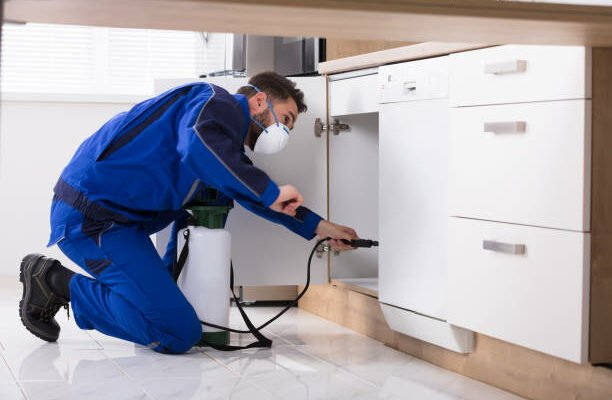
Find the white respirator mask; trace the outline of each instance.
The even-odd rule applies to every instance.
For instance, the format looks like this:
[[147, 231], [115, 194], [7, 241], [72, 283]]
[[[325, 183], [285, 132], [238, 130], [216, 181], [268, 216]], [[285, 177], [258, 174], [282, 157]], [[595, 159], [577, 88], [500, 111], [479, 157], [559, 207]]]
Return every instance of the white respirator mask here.
[[[289, 130], [285, 125], [280, 123], [274, 110], [269, 100], [265, 99], [274, 118], [275, 122], [269, 126], [266, 127], [251, 116], [251, 120], [262, 129], [262, 131], [257, 139], [253, 150], [255, 153], [268, 154], [273, 154], [279, 152], [287, 145], [289, 138]], [[254, 88], [257, 92], [261, 92], [257, 87], [251, 84], [247, 85]]]

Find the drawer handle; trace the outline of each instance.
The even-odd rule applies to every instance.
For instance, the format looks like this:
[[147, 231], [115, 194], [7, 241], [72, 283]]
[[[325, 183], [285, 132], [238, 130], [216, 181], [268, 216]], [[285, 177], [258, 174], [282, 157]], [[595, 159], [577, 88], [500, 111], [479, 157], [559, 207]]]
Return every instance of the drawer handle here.
[[485, 122], [483, 128], [484, 132], [488, 132], [496, 134], [511, 133], [522, 133], [526, 132], [526, 121], [511, 121], [509, 122]]
[[491, 74], [495, 75], [515, 73], [521, 73], [526, 71], [526, 60], [515, 60], [511, 61], [485, 64], [484, 69], [485, 74]]
[[483, 249], [492, 251], [505, 253], [517, 255], [524, 255], [527, 247], [523, 244], [513, 244], [494, 241], [488, 240], [483, 240]]
[[416, 82], [414, 81], [408, 81], [403, 83], [403, 87], [404, 93], [408, 93], [416, 91], [417, 87]]

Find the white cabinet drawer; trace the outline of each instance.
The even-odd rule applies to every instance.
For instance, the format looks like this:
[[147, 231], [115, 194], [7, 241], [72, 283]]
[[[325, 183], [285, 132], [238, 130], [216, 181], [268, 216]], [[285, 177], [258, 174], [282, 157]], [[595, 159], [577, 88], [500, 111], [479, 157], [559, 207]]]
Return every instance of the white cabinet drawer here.
[[[449, 229], [449, 298], [448, 321], [452, 324], [575, 362], [586, 362], [588, 342], [589, 234], [457, 218], [450, 218]], [[524, 254], [512, 254], [517, 245], [524, 245]], [[499, 251], [483, 249], [484, 241], [488, 241], [486, 246]]]
[[378, 112], [377, 84], [377, 74], [372, 74], [368, 75], [342, 79], [330, 78], [329, 92], [329, 98], [330, 116], [336, 116], [374, 112]]
[[450, 86], [450, 98], [452, 106], [464, 106], [536, 101], [591, 98], [590, 77], [590, 49], [585, 47], [508, 45], [454, 54], [450, 56], [451, 71]]
[[567, 101], [457, 108], [451, 109], [450, 160], [450, 190], [449, 195], [450, 215], [464, 217], [580, 231], [589, 231], [590, 224], [590, 100]]
[[430, 99], [445, 98], [448, 96], [448, 56], [391, 65], [383, 66], [379, 68], [378, 76], [379, 102], [384, 103], [405, 102]]

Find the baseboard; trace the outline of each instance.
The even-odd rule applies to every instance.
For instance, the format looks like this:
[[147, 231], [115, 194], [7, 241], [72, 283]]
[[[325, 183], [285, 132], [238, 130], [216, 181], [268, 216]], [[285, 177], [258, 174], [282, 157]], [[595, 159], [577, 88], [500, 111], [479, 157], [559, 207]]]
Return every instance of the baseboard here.
[[[297, 286], [244, 286], [242, 291], [243, 301], [248, 302], [259, 302], [266, 301], [264, 302], [277, 301], [290, 301], [295, 299], [297, 295]], [[238, 294], [239, 290], [237, 287], [234, 291]]]

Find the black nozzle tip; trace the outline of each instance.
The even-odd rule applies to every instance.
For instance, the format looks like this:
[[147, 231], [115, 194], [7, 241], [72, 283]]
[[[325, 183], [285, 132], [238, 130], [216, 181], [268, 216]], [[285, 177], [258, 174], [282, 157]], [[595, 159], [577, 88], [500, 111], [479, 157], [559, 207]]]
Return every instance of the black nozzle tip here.
[[380, 244], [378, 243], [380, 242], [367, 239], [359, 239], [349, 240], [343, 239], [342, 242], [355, 248], [367, 248], [376, 247]]

